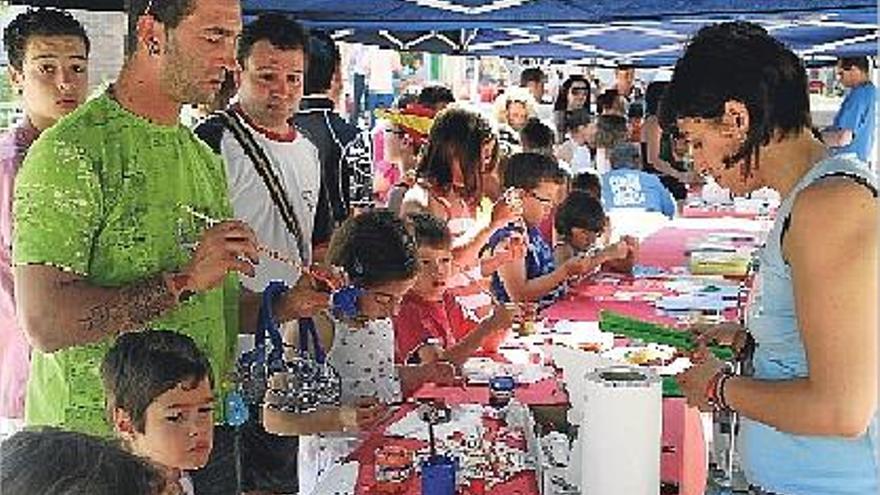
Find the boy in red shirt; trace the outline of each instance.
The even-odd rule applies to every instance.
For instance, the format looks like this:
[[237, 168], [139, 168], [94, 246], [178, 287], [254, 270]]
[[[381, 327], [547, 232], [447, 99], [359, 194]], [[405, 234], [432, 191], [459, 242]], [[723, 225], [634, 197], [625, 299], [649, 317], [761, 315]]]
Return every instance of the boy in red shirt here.
[[[428, 363], [441, 360], [460, 365], [482, 346], [484, 350], [494, 351], [509, 331], [513, 320], [513, 310], [497, 304], [492, 314], [481, 322], [469, 319], [451, 294], [447, 294], [447, 281], [453, 274], [453, 259], [451, 251], [451, 236], [447, 227], [439, 218], [429, 214], [413, 214], [408, 217], [415, 234], [418, 251], [419, 272], [414, 286], [404, 297], [398, 314], [394, 319], [396, 352], [395, 359], [398, 363]], [[511, 256], [515, 256], [516, 246], [510, 245], [507, 249]], [[493, 258], [493, 265], [499, 261]]]

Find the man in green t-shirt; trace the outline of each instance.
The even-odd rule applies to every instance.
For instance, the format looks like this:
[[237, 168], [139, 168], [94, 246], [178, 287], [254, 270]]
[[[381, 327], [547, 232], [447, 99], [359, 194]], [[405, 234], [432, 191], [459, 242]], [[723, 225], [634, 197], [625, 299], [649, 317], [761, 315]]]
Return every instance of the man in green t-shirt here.
[[[215, 392], [220, 406], [228, 389], [238, 331], [255, 329], [261, 295], [240, 290], [235, 272], [251, 275], [258, 258], [258, 243], [251, 229], [241, 222], [212, 220], [232, 218], [223, 163], [177, 119], [182, 104], [211, 102], [226, 73], [235, 66], [234, 47], [242, 26], [239, 0], [130, 0], [127, 61], [111, 90], [87, 103], [46, 133], [33, 145], [17, 180], [14, 211], [17, 224], [14, 241], [15, 282], [24, 329], [35, 348], [26, 403], [26, 421], [30, 424], [51, 425], [100, 434], [108, 434], [99, 370], [103, 355], [116, 334], [154, 328], [177, 330], [192, 337], [209, 357], [213, 368]], [[312, 288], [310, 276], [305, 278], [274, 305], [281, 321], [308, 315], [329, 299]]]

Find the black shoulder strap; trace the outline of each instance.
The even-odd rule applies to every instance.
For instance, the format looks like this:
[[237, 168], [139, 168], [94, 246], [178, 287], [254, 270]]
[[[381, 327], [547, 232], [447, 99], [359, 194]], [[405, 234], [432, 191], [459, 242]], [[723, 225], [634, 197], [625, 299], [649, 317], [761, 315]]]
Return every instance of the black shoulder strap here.
[[215, 114], [201, 123], [194, 129], [194, 133], [204, 142], [217, 154], [221, 154], [221, 143], [223, 133], [226, 127], [223, 120]]
[[273, 202], [277, 207], [288, 230], [295, 237], [304, 265], [311, 261], [305, 259], [308, 253], [307, 248], [298, 219], [279, 178], [271, 166], [270, 162], [263, 149], [256, 142], [250, 132], [246, 129], [233, 111], [227, 110], [215, 113], [220, 117], [239, 143], [261, 177]]

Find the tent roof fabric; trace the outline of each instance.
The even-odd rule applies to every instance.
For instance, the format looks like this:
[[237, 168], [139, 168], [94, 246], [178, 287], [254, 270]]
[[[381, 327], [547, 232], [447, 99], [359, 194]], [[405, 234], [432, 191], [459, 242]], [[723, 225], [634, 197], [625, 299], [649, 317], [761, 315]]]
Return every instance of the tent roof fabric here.
[[[811, 63], [832, 62], [836, 56], [877, 55], [878, 13], [876, 0], [355, 0], [347, 2], [336, 0], [242, 0], [243, 13], [248, 17], [271, 11], [287, 13], [312, 28], [329, 30], [339, 40], [377, 45], [402, 50], [457, 54], [514, 56], [567, 60], [579, 63], [610, 65], [622, 62], [648, 67], [672, 65], [679, 56], [685, 41], [704, 24], [737, 19], [758, 22]], [[13, 4], [47, 5], [94, 10], [123, 9], [123, 0], [12, 0]]]
[[243, 0], [244, 13], [251, 15], [268, 11], [287, 12], [311, 27], [333, 31], [335, 39], [378, 45], [393, 49], [459, 54], [534, 57], [607, 65], [625, 62], [640, 66], [662, 66], [674, 64], [689, 36], [706, 23], [740, 19], [758, 22], [810, 61], [832, 61], [836, 55], [876, 54], [877, 26], [877, 5], [874, 0], [497, 0], [376, 0], [341, 3], [336, 0]]
[[856, 8], [876, 8], [875, 0], [366, 0], [347, 2], [331, 0], [244, 0], [243, 5], [247, 14], [270, 10], [296, 12], [305, 18], [317, 21], [342, 21], [359, 22], [370, 19], [387, 23], [420, 21], [429, 22], [456, 23], [456, 27], [463, 27], [460, 23], [504, 23], [607, 22], [615, 20], [658, 18], [675, 15], [700, 16], [704, 15], [799, 12], [821, 11]]

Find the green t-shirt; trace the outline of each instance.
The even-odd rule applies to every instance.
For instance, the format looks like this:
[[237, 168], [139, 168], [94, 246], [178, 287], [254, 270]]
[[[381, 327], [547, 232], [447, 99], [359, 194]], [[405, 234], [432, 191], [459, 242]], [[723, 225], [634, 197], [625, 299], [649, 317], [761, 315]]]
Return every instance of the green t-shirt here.
[[[122, 286], [186, 264], [192, 248], [207, 225], [190, 212], [188, 208], [215, 218], [231, 218], [232, 212], [228, 197], [225, 168], [221, 160], [185, 126], [158, 126], [123, 109], [106, 94], [87, 103], [47, 131], [33, 144], [17, 177], [14, 208], [16, 223], [14, 242], [14, 265], [44, 264], [71, 271], [98, 286]], [[99, 343], [66, 349], [49, 354], [34, 350], [26, 400], [26, 420], [29, 425], [50, 425], [102, 435], [110, 433], [105, 414], [100, 364], [113, 339], [108, 338]], [[199, 294], [150, 324], [148, 328], [176, 330], [191, 336], [210, 359], [219, 406], [228, 387], [238, 329], [238, 279], [230, 274], [223, 287]]]

